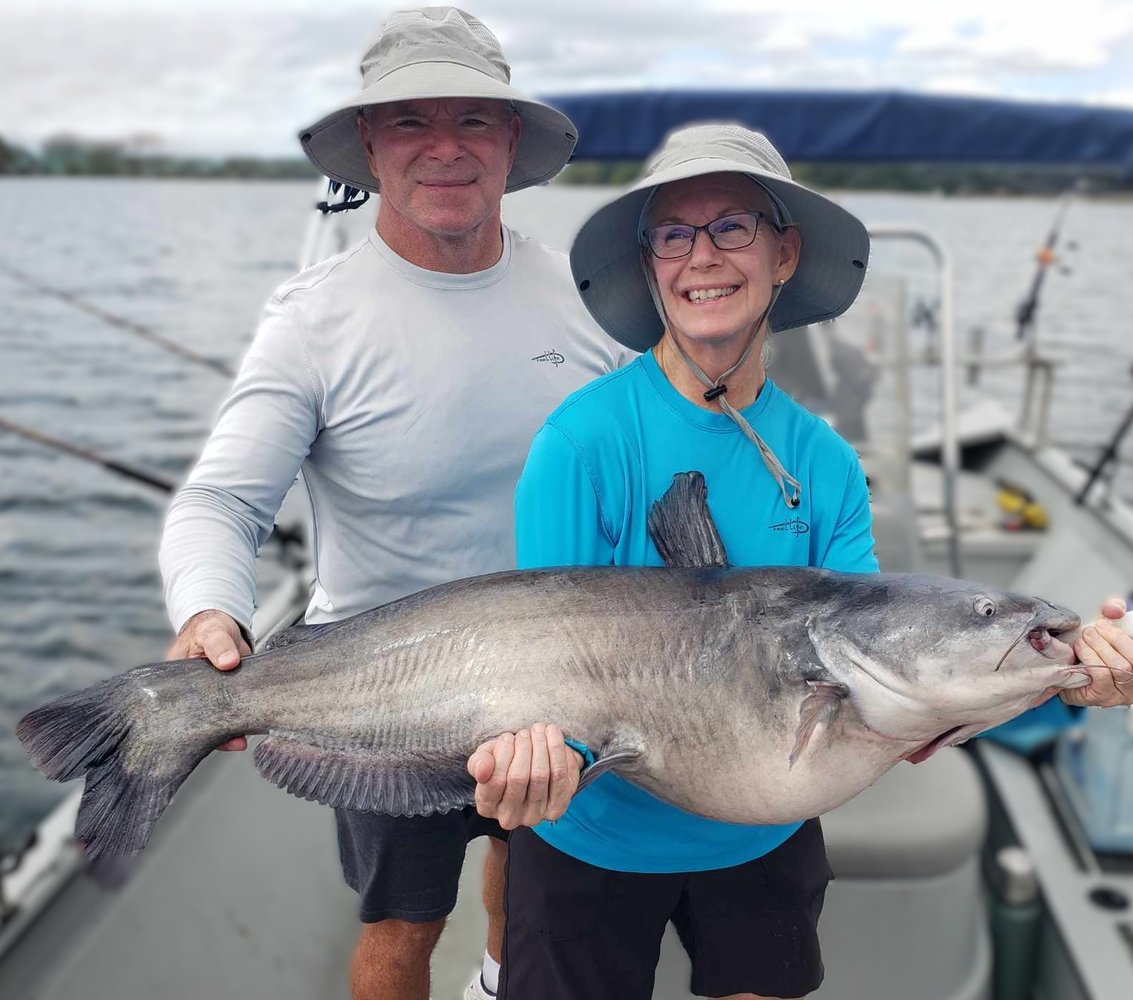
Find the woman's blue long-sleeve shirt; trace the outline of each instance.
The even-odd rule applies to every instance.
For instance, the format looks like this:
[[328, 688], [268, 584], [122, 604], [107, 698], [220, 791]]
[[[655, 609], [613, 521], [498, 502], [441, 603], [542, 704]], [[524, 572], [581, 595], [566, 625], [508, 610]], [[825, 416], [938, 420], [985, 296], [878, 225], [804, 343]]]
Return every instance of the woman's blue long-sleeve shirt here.
[[[791, 510], [755, 447], [726, 415], [696, 407], [673, 388], [648, 352], [635, 361], [574, 393], [550, 416], [534, 440], [516, 492], [517, 555], [521, 569], [566, 565], [662, 565], [645, 525], [650, 506], [665, 493], [676, 473], [697, 470], [705, 476], [709, 506], [732, 565], [816, 566], [847, 572], [876, 572], [867, 484], [856, 453], [823, 420], [801, 407], [769, 381], [743, 415], [802, 486], [801, 506]], [[750, 861], [781, 845], [799, 825], [755, 827], [709, 820], [679, 810], [610, 773], [576, 796], [563, 819], [536, 827], [535, 832], [553, 847], [593, 865], [622, 871], [669, 872], [724, 868]]]

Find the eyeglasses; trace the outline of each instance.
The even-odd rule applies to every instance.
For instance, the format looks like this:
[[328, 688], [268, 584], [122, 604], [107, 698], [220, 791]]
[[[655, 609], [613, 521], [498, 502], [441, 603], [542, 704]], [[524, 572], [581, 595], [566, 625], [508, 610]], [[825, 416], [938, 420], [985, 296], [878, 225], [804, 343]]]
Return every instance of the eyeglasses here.
[[745, 212], [720, 217], [703, 226], [696, 226], [684, 224], [666, 224], [646, 230], [643, 234], [644, 243], [655, 257], [662, 259], [676, 259], [691, 254], [698, 231], [705, 231], [715, 247], [722, 250], [738, 250], [751, 245], [756, 237], [761, 219], [768, 218], [763, 212]]

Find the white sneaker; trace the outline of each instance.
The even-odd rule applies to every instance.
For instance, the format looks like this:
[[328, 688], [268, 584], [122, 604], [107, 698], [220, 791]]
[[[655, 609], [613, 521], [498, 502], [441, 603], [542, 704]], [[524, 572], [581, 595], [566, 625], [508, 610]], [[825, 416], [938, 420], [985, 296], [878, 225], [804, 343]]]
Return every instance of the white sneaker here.
[[490, 993], [484, 986], [482, 982], [480, 971], [478, 970], [466, 988], [463, 995], [463, 1000], [495, 1000], [496, 994]]

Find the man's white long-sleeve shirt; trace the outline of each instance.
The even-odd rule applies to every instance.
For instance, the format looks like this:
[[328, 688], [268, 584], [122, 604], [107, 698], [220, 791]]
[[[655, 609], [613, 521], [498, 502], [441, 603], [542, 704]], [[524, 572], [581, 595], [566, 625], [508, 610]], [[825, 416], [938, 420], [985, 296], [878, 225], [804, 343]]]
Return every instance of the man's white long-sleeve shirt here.
[[446, 274], [416, 267], [394, 253], [377, 235], [287, 281], [274, 294], [200, 460], [170, 506], [159, 552], [169, 614], [175, 630], [201, 609], [218, 608], [249, 628], [255, 598], [255, 554], [301, 467], [310, 500], [316, 585], [305, 619], [312, 623], [333, 621], [441, 582], [514, 567], [513, 491], [531, 440], [541, 423], [569, 392], [619, 364], [627, 354], [593, 323], [574, 290], [566, 257], [503, 228], [503, 253], [496, 266], [473, 274]]

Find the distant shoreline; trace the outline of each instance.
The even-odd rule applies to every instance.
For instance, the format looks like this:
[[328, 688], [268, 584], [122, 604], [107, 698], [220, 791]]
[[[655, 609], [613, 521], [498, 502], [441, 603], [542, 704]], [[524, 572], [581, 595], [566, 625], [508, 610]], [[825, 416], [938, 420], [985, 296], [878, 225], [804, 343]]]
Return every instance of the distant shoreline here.
[[293, 176], [206, 174], [164, 174], [160, 175], [134, 174], [106, 174], [102, 173], [82, 174], [26, 174], [0, 173], [0, 184], [7, 182], [33, 181], [52, 182], [78, 182], [97, 181], [118, 182], [122, 181], [163, 182], [199, 181], [206, 182], [235, 182], [314, 183], [320, 180], [320, 176], [316, 173], [300, 176]]
[[234, 155], [207, 157], [150, 152], [111, 141], [94, 141], [72, 136], [58, 136], [45, 142], [41, 150], [33, 151], [11, 143], [0, 137], [0, 176], [74, 176], [97, 177], [101, 176], [254, 179], [315, 179], [320, 175], [304, 157], [257, 157]]
[[[949, 189], [938, 186], [910, 187], [897, 187], [865, 183], [857, 185], [817, 182], [804, 176], [803, 170], [796, 168], [795, 179], [830, 194], [902, 194], [948, 198], [1057, 198], [1074, 185], [1070, 178], [1062, 186], [1010, 187], [994, 187], [980, 188], [957, 185]], [[300, 176], [232, 174], [77, 174], [0, 174], [0, 183], [28, 181], [55, 183], [101, 181], [112, 182], [150, 182], [157, 183], [196, 182], [317, 184], [321, 176], [313, 172]], [[1074, 196], [1085, 200], [1123, 203], [1133, 201], [1133, 185], [1097, 190], [1079, 191]], [[614, 183], [560, 177], [550, 182], [550, 187], [608, 187]]]
[[[48, 141], [36, 153], [0, 139], [0, 177], [193, 179], [317, 181], [319, 174], [304, 157], [261, 158], [244, 156], [201, 157], [141, 152], [113, 142], [94, 142], [72, 137], [59, 137]], [[794, 179], [822, 190], [875, 191], [979, 196], [1058, 195], [1072, 189], [1082, 190], [1079, 180], [1084, 174], [1068, 168], [1024, 165], [973, 163], [799, 163], [793, 164]], [[564, 185], [625, 185], [638, 177], [642, 165], [636, 161], [590, 161], [573, 161], [553, 183]], [[1133, 176], [1093, 173], [1086, 175], [1086, 191], [1093, 195], [1133, 195]]]

